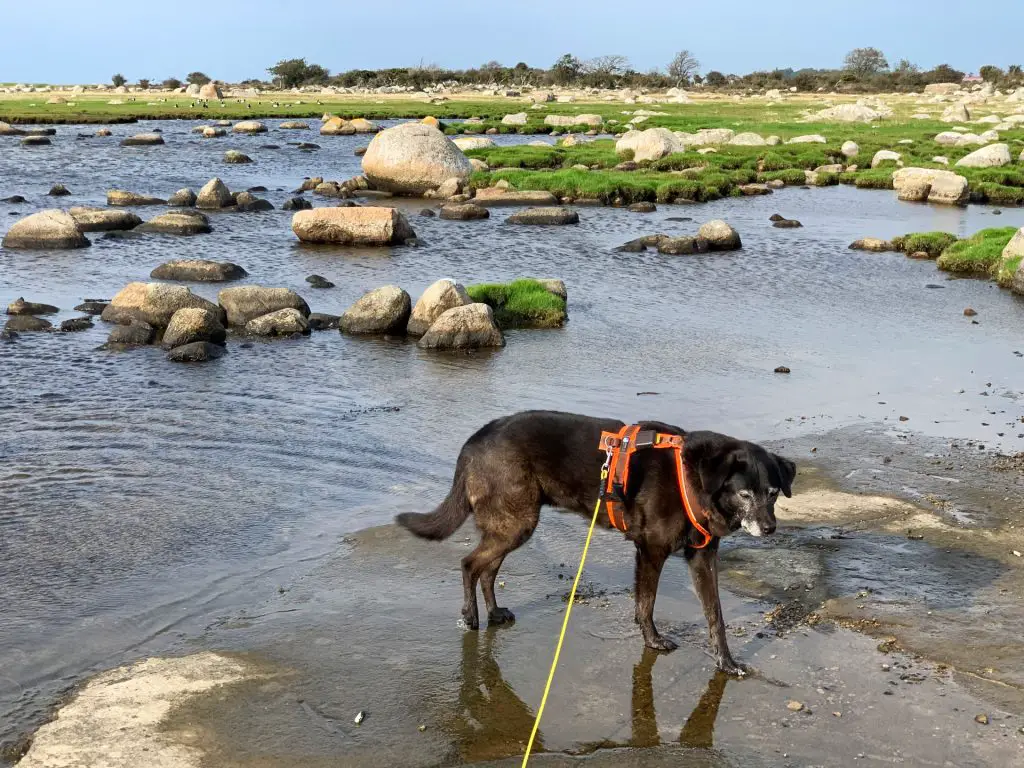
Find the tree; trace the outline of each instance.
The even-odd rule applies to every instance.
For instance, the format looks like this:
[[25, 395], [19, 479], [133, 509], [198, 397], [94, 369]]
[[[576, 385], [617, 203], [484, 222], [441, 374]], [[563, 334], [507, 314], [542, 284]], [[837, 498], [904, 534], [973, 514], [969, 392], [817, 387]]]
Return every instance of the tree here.
[[893, 69], [893, 73], [897, 75], [915, 74], [920, 72], [920, 68], [915, 64], [911, 62], [908, 59], [904, 58], [898, 62], [897, 66]]
[[123, 75], [119, 74], [115, 74], [111, 79], [114, 86], [116, 87], [120, 87], [125, 85], [127, 81]]
[[165, 79], [162, 84], [165, 89], [172, 90], [176, 90], [182, 86], [182, 82], [178, 79], [174, 77], [170, 77]]
[[984, 81], [990, 83], [998, 83], [1004, 76], [1004, 72], [999, 67], [992, 65], [985, 65], [980, 68], [979, 73]]
[[308, 84], [324, 83], [328, 78], [330, 73], [323, 67], [316, 64], [308, 64], [304, 58], [279, 61], [275, 66], [268, 68], [268, 72], [273, 76], [275, 83], [284, 88], [288, 89]]
[[560, 57], [551, 68], [552, 75], [555, 83], [562, 85], [570, 84], [578, 79], [583, 69], [582, 63], [577, 57], [567, 53]]
[[211, 78], [202, 72], [191, 72], [186, 79], [187, 83], [201, 86], [211, 82]]
[[675, 80], [677, 87], [687, 84], [693, 77], [699, 68], [699, 62], [693, 54], [687, 50], [682, 50], [677, 53], [668, 66], [668, 75]]
[[844, 69], [850, 74], [858, 78], [866, 78], [885, 71], [889, 69], [889, 65], [883, 53], [876, 48], [868, 47], [866, 48], [857, 48], [850, 51], [844, 59]]
[[932, 70], [922, 73], [925, 81], [928, 83], [961, 83], [965, 75], [962, 71], [956, 70], [947, 64], [941, 64]]
[[728, 84], [728, 80], [724, 74], [716, 70], [707, 73], [704, 80], [709, 87], [722, 87]]
[[139, 87], [145, 90], [149, 90], [152, 82], [148, 79], [140, 79], [138, 82]]

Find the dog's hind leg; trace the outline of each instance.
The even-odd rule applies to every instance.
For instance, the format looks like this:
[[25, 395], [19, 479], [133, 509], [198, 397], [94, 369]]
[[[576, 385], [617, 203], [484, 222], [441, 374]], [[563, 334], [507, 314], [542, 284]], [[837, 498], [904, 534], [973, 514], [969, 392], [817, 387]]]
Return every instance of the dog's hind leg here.
[[649, 547], [637, 541], [635, 580], [635, 620], [640, 626], [646, 646], [655, 650], [670, 651], [676, 648], [677, 644], [659, 633], [653, 621], [653, 613], [661, 571], [670, 552], [662, 548]]
[[495, 579], [506, 555], [502, 554], [486, 565], [480, 573], [480, 585], [488, 615], [489, 624], [502, 624], [514, 621], [514, 615], [509, 609], [497, 606], [494, 590]]

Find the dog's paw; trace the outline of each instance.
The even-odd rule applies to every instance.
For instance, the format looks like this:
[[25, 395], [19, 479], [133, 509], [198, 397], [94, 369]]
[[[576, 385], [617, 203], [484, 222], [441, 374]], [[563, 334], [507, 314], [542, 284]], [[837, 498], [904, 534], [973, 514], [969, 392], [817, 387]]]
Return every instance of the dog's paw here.
[[515, 618], [514, 614], [506, 608], [498, 607], [488, 613], [488, 618], [489, 624], [496, 625], [500, 625], [514, 622]]
[[645, 639], [646, 646], [655, 650], [668, 652], [674, 650], [679, 646], [674, 641], [661, 635], [655, 635], [649, 639]]
[[475, 614], [469, 614], [463, 611], [462, 618], [459, 623], [466, 629], [471, 630], [479, 630], [479, 617]]
[[717, 665], [718, 669], [729, 675], [742, 678], [751, 674], [753, 670], [748, 666], [730, 658], [725, 660], [718, 660]]

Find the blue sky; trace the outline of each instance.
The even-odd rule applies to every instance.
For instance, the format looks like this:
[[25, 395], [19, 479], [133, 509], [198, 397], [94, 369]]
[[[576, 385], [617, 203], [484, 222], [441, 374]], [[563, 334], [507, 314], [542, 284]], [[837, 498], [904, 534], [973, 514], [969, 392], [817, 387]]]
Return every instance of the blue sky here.
[[157, 80], [198, 70], [225, 81], [264, 76], [266, 67], [283, 58], [304, 57], [333, 71], [413, 65], [424, 61], [452, 67], [475, 66], [492, 59], [512, 66], [519, 60], [546, 67], [566, 51], [583, 58], [604, 54], [624, 54], [639, 71], [665, 65], [678, 49], [690, 49], [700, 61], [702, 71], [744, 72], [777, 67], [838, 67], [847, 49], [860, 46], [880, 47], [893, 65], [903, 56], [927, 69], [942, 62], [972, 73], [984, 64], [1024, 63], [1024, 50], [1019, 41], [1024, 18], [1024, 0], [1001, 0], [967, 9], [960, 0], [723, 0], [708, 3], [682, 0], [516, 0], [504, 3], [485, 0], [319, 0], [214, 0], [202, 3], [147, 3], [136, 0], [49, 0], [45, 4], [0, 0], [3, 42], [0, 46], [0, 82], [104, 83], [117, 71], [133, 82], [142, 77]]

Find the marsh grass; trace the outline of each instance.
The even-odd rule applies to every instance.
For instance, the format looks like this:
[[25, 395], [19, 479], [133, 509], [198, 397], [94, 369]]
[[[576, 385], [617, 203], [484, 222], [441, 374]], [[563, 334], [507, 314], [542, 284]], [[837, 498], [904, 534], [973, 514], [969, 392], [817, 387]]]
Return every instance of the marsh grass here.
[[475, 302], [486, 303], [492, 308], [497, 323], [502, 329], [523, 328], [548, 328], [561, 327], [567, 318], [566, 303], [561, 297], [549, 291], [537, 280], [529, 279], [520, 279], [509, 283], [496, 283], [471, 285], [466, 288], [468, 294]]
[[1014, 227], [983, 229], [969, 238], [957, 241], [947, 247], [940, 255], [937, 262], [938, 268], [949, 272], [965, 274], [994, 276], [1001, 261], [1002, 251], [1018, 229]]
[[952, 234], [940, 231], [911, 233], [893, 238], [892, 242], [898, 251], [910, 254], [920, 252], [925, 252], [933, 259], [937, 259], [946, 248], [957, 242], [958, 238]]

